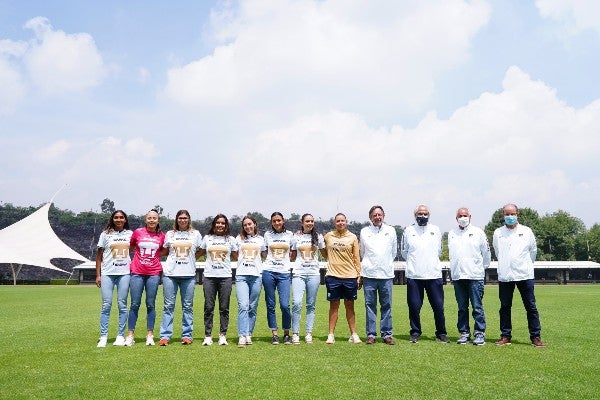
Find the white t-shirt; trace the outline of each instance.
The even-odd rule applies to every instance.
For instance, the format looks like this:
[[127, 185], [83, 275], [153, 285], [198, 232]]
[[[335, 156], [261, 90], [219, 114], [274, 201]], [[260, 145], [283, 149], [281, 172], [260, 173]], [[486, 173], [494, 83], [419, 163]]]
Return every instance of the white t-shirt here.
[[293, 242], [293, 233], [287, 230], [279, 233], [270, 230], [265, 233], [264, 237], [267, 250], [267, 256], [265, 261], [263, 264], [263, 270], [274, 272], [284, 273], [289, 272], [291, 263], [289, 257], [289, 253], [292, 248]]
[[103, 255], [101, 267], [101, 275], [126, 275], [130, 274], [130, 264], [131, 260], [130, 255], [130, 240], [133, 232], [130, 230], [123, 230], [119, 232], [117, 231], [101, 232], [97, 246], [99, 248], [103, 248]]
[[325, 244], [323, 235], [319, 233], [317, 237], [317, 245], [312, 245], [312, 238], [311, 234], [297, 233], [293, 237], [293, 241], [292, 250], [297, 250], [297, 257], [293, 267], [293, 274], [305, 276], [314, 275], [320, 275], [320, 267], [318, 259], [318, 250], [325, 248]]
[[165, 276], [180, 277], [192, 277], [196, 275], [195, 255], [197, 250], [200, 246], [202, 237], [200, 233], [196, 230], [183, 231], [177, 230], [171, 230], [166, 233], [165, 240], [163, 247], [170, 249], [168, 254], [163, 272]]
[[234, 237], [230, 236], [206, 235], [202, 241], [201, 247], [206, 250], [206, 266], [204, 272], [204, 277], [226, 278], [232, 276], [231, 261], [231, 251], [238, 251], [237, 243]]
[[442, 249], [442, 243], [440, 229], [436, 226], [429, 223], [425, 226], [411, 225], [406, 228], [402, 237], [402, 243], [401, 250], [403, 258], [406, 260], [406, 277], [412, 279], [438, 279], [442, 278], [442, 268], [439, 259]]
[[264, 239], [262, 236], [258, 235], [253, 236], [243, 239], [238, 235], [236, 239], [238, 250], [238, 260], [236, 272], [236, 276], [239, 275], [260, 276], [262, 272], [262, 267], [261, 252], [266, 250]]

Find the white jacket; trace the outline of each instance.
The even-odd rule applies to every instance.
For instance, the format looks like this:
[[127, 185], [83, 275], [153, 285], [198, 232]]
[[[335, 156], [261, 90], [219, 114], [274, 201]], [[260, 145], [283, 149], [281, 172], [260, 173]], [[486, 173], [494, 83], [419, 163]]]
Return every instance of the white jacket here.
[[535, 261], [537, 252], [537, 245], [535, 237], [530, 228], [521, 224], [517, 224], [515, 228], [509, 229], [505, 226], [496, 229], [493, 236], [493, 246], [498, 262], [498, 280], [501, 282], [520, 281], [534, 278], [534, 269], [533, 262]]
[[448, 235], [448, 242], [451, 274], [452, 280], [468, 279], [469, 280], [483, 280], [485, 277], [485, 270], [490, 266], [491, 254], [487, 238], [483, 230], [470, 224], [465, 229], [456, 228], [450, 231]]
[[435, 225], [429, 223], [425, 226], [419, 226], [414, 224], [406, 228], [402, 237], [401, 253], [406, 262], [406, 277], [412, 279], [437, 279], [442, 278], [442, 268], [439, 260], [442, 250], [442, 242], [439, 228]]
[[394, 277], [394, 260], [397, 254], [397, 237], [395, 229], [392, 226], [382, 223], [380, 229], [372, 224], [361, 229], [360, 236], [361, 274], [362, 277], [377, 279], [389, 279]]

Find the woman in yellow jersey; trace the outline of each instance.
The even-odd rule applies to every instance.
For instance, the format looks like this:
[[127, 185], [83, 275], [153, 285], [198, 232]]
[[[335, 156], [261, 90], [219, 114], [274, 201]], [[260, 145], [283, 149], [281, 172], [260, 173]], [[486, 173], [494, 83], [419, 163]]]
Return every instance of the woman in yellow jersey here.
[[324, 252], [328, 261], [328, 265], [325, 280], [327, 291], [327, 299], [330, 303], [329, 316], [329, 332], [326, 344], [333, 344], [335, 340], [334, 333], [338, 317], [338, 312], [340, 301], [343, 297], [346, 311], [346, 317], [350, 331], [349, 342], [356, 344], [363, 343], [356, 332], [354, 301], [357, 297], [357, 292], [362, 286], [360, 273], [361, 269], [359, 251], [359, 243], [356, 235], [347, 229], [347, 220], [345, 214], [339, 213], [335, 217], [335, 230], [328, 232], [324, 237], [326, 247]]

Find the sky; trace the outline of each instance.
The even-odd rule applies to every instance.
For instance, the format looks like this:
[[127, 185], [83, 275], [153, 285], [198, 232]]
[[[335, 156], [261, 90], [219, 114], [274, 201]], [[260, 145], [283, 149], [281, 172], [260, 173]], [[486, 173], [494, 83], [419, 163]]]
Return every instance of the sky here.
[[456, 208], [469, 206], [475, 225], [487, 225], [494, 211], [508, 202], [537, 210], [542, 215], [564, 209], [590, 226], [599, 222], [600, 186], [600, 2], [593, 0], [368, 0], [338, 0], [158, 1], [0, 0], [0, 202], [20, 206], [39, 205], [53, 199], [57, 207], [74, 211], [98, 211], [104, 197], [128, 213], [142, 214], [157, 204], [171, 217], [180, 209], [188, 209], [195, 220], [222, 213], [232, 216], [254, 212], [310, 213], [324, 221], [341, 211], [354, 221], [368, 221], [368, 209], [377, 203], [385, 207], [387, 223], [404, 226], [413, 223], [413, 211], [419, 203], [430, 206], [431, 222], [446, 230], [453, 228]]

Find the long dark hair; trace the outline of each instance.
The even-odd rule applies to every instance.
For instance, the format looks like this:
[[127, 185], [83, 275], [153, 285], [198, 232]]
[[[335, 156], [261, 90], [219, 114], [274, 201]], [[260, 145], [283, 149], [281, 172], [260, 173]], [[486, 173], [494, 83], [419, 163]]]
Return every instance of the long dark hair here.
[[[281, 232], [285, 232], [286, 229], [285, 224], [285, 218], [284, 218], [282, 213], [280, 212], [273, 212], [270, 218], [272, 222], [272, 220], [275, 216], [279, 216], [281, 217], [283, 221], [282, 230]], [[276, 231], [275, 230], [271, 221], [271, 229], [273, 233], [280, 233]]]
[[173, 226], [173, 230], [182, 230], [179, 228], [178, 217], [183, 214], [184, 214], [189, 218], [188, 231], [193, 230], [192, 224], [191, 217], [188, 211], [183, 209], [178, 211], [177, 211], [174, 222]]
[[242, 220], [241, 222], [242, 226], [240, 236], [243, 240], [247, 240], [248, 236], [244, 228], [244, 221], [247, 219], [251, 220], [254, 224], [254, 231], [253, 235], [257, 235], [258, 233], [258, 225], [256, 219], [251, 215], [246, 215]]
[[[313, 227], [310, 232], [308, 232], [311, 236], [311, 242], [313, 246], [317, 246], [318, 242], [318, 233], [316, 230], [314, 224]], [[308, 216], [312, 216], [312, 214], [308, 213], [304, 213], [301, 218], [301, 222], [304, 222], [304, 219]], [[301, 230], [303, 234], [305, 233], [303, 227], [301, 227]]]
[[227, 237], [230, 236], [230, 227], [228, 219], [224, 214], [217, 214], [214, 218], [211, 224], [211, 227], [208, 233], [210, 235], [215, 235], [215, 229], [216, 223], [218, 219], [223, 218], [225, 221], [225, 231], [223, 236]]
[[121, 213], [125, 218], [125, 220], [124, 229], [128, 230], [130, 229], [129, 225], [128, 218], [125, 212], [121, 210], [117, 210], [112, 213], [106, 226], [105, 227], [104, 231], [108, 233], [108, 232], [112, 231], [116, 231], [116, 227], [114, 224], [113, 218], [117, 213]]

